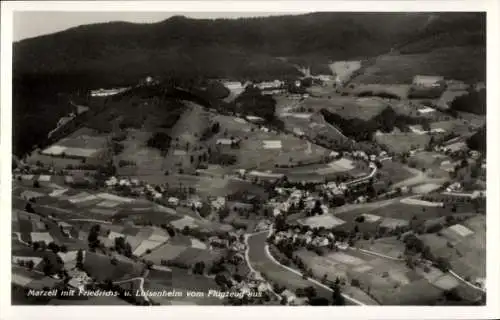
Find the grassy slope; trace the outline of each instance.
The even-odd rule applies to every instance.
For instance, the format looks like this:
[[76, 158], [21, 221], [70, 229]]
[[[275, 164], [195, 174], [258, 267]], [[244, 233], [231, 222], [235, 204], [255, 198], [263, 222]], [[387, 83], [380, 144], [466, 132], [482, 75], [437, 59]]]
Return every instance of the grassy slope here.
[[377, 57], [374, 64], [367, 68], [363, 74], [356, 78], [354, 82], [359, 83], [375, 83], [390, 84], [405, 83], [410, 84], [414, 76], [418, 74], [429, 75], [441, 75], [448, 79], [455, 79], [468, 82], [479, 81], [484, 81], [486, 74], [486, 52], [485, 48], [470, 46], [455, 47], [440, 48], [429, 52], [422, 53], [402, 54], [388, 54]]

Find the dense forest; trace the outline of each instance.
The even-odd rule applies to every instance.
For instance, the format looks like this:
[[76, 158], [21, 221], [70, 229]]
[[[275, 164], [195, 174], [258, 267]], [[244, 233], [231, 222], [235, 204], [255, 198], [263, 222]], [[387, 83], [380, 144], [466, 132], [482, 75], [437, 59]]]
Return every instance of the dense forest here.
[[479, 151], [480, 152], [484, 154], [486, 154], [487, 148], [487, 143], [486, 126], [483, 126], [482, 128], [467, 140], [467, 144], [470, 149]]
[[474, 90], [469, 91], [469, 93], [465, 95], [459, 97], [454, 100], [451, 105], [451, 109], [456, 111], [460, 111], [482, 115], [486, 115], [487, 108], [486, 105], [486, 91], [487, 90], [483, 89], [478, 91]]
[[275, 116], [275, 110], [276, 102], [272, 96], [266, 95], [262, 95], [261, 91], [257, 87], [249, 86], [235, 101], [236, 107], [236, 111], [243, 114], [257, 116], [262, 118], [268, 121], [272, 121]]
[[[315, 13], [292, 16], [277, 16], [261, 18], [198, 20], [177, 16], [158, 23], [148, 24], [139, 24], [116, 22], [81, 26], [53, 34], [25, 40], [13, 44], [13, 118], [14, 151], [18, 156], [27, 151], [52, 129], [60, 117], [66, 114], [69, 108], [67, 94], [84, 93], [91, 89], [132, 85], [147, 76], [154, 76], [160, 79], [174, 77], [189, 79], [227, 78], [238, 80], [248, 80], [293, 79], [300, 75], [296, 65], [311, 65], [313, 73], [324, 73], [329, 71], [327, 65], [331, 61], [349, 59], [367, 59], [395, 48], [404, 49], [416, 42], [421, 50], [430, 50], [443, 45], [483, 45], [485, 13], [337, 13]], [[468, 27], [465, 35], [463, 27], [457, 28], [465, 21]], [[448, 42], [443, 42], [439, 35], [446, 35]]]
[[321, 113], [326, 121], [340, 129], [344, 135], [357, 141], [368, 141], [372, 140], [373, 134], [379, 130], [385, 133], [390, 133], [396, 128], [404, 132], [408, 131], [408, 125], [419, 125], [428, 126], [429, 120], [425, 118], [410, 117], [396, 113], [391, 107], [386, 107], [381, 113], [369, 120], [363, 120], [358, 118], [346, 119], [337, 114], [332, 113], [325, 109], [321, 109]]

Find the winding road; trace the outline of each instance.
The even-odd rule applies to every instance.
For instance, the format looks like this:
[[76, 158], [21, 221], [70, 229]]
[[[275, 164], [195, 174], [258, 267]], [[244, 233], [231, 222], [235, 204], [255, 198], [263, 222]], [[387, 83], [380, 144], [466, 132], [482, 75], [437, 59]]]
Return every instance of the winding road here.
[[[269, 231], [256, 232], [258, 233], [249, 234], [244, 238], [247, 245], [247, 250], [245, 253], [245, 257], [249, 266], [252, 271], [257, 271], [266, 274], [266, 278], [272, 279], [270, 280], [293, 291], [299, 288], [311, 286], [315, 288], [318, 296], [331, 300], [333, 291], [331, 288], [313, 279], [304, 279], [301, 272], [287, 266], [285, 266], [276, 261], [270, 252], [266, 241]], [[367, 302], [363, 302], [348, 295], [343, 292], [343, 297], [345, 298], [348, 305], [363, 305], [374, 304], [373, 301]]]
[[351, 186], [359, 184], [370, 180], [370, 179], [374, 177], [378, 170], [376, 166], [374, 166], [371, 172], [366, 176], [356, 179], [350, 181], [346, 183], [346, 186]]
[[152, 303], [151, 302], [149, 298], [146, 294], [144, 290], [144, 278], [147, 277], [147, 276], [149, 272], [150, 271], [146, 270], [146, 274], [144, 276], [140, 277], [136, 277], [124, 280], [113, 282], [113, 284], [118, 285], [116, 284], [121, 284], [135, 281], [139, 281], [140, 282], [139, 289], [141, 293], [141, 295], [148, 303]]

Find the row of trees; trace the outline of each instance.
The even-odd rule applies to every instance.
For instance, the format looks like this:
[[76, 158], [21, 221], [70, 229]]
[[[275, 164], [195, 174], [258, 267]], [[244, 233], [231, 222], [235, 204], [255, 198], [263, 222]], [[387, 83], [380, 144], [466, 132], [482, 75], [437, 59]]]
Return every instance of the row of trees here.
[[479, 151], [483, 154], [486, 154], [487, 149], [486, 142], [486, 137], [487, 139], [486, 132], [486, 126], [483, 126], [473, 135], [468, 139], [467, 140], [467, 144], [470, 149]]
[[415, 266], [413, 257], [418, 254], [424, 259], [431, 261], [443, 272], [447, 272], [451, 267], [450, 263], [446, 258], [442, 257], [437, 257], [432, 254], [430, 247], [424, 244], [423, 241], [413, 234], [408, 234], [403, 240], [405, 244], [405, 253], [407, 257], [407, 266], [411, 268]]
[[332, 113], [325, 109], [320, 111], [327, 122], [339, 128], [343, 134], [357, 141], [371, 140], [374, 133], [379, 130], [385, 133], [390, 133], [396, 128], [397, 128], [404, 132], [408, 132], [408, 125], [415, 125], [419, 124], [428, 127], [429, 125], [429, 120], [425, 118], [415, 118], [396, 113], [391, 107], [386, 107], [381, 113], [369, 120], [363, 120], [358, 118], [346, 119], [337, 114]]
[[148, 147], [157, 149], [163, 152], [169, 151], [168, 150], [170, 146], [171, 138], [168, 134], [167, 134], [163, 132], [156, 132], [149, 140], [148, 138], [147, 145]]
[[459, 111], [482, 115], [486, 115], [486, 89], [478, 90], [469, 90], [468, 94], [460, 96], [453, 100], [450, 107], [454, 110]]

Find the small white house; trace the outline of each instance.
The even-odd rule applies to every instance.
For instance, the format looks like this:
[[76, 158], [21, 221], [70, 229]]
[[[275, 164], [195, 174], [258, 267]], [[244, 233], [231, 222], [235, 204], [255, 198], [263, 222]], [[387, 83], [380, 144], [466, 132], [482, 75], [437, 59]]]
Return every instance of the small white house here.
[[331, 158], [335, 158], [339, 156], [339, 152], [333, 151], [332, 150], [329, 154], [330, 159]]
[[427, 114], [428, 114], [432, 113], [436, 111], [434, 108], [426, 107], [424, 108], [418, 109], [417, 112], [422, 115]]
[[458, 182], [456, 182], [452, 184], [446, 189], [447, 191], [448, 192], [454, 192], [461, 191], [462, 189], [462, 185]]
[[478, 159], [481, 155], [481, 153], [475, 150], [471, 150], [469, 153], [472, 158], [474, 159]]
[[169, 205], [173, 206], [177, 206], [179, 203], [179, 199], [175, 197], [169, 197], [168, 202]]
[[347, 250], [349, 247], [348, 243], [344, 242], [336, 242], [335, 244], [337, 248], [341, 249], [342, 250]]

